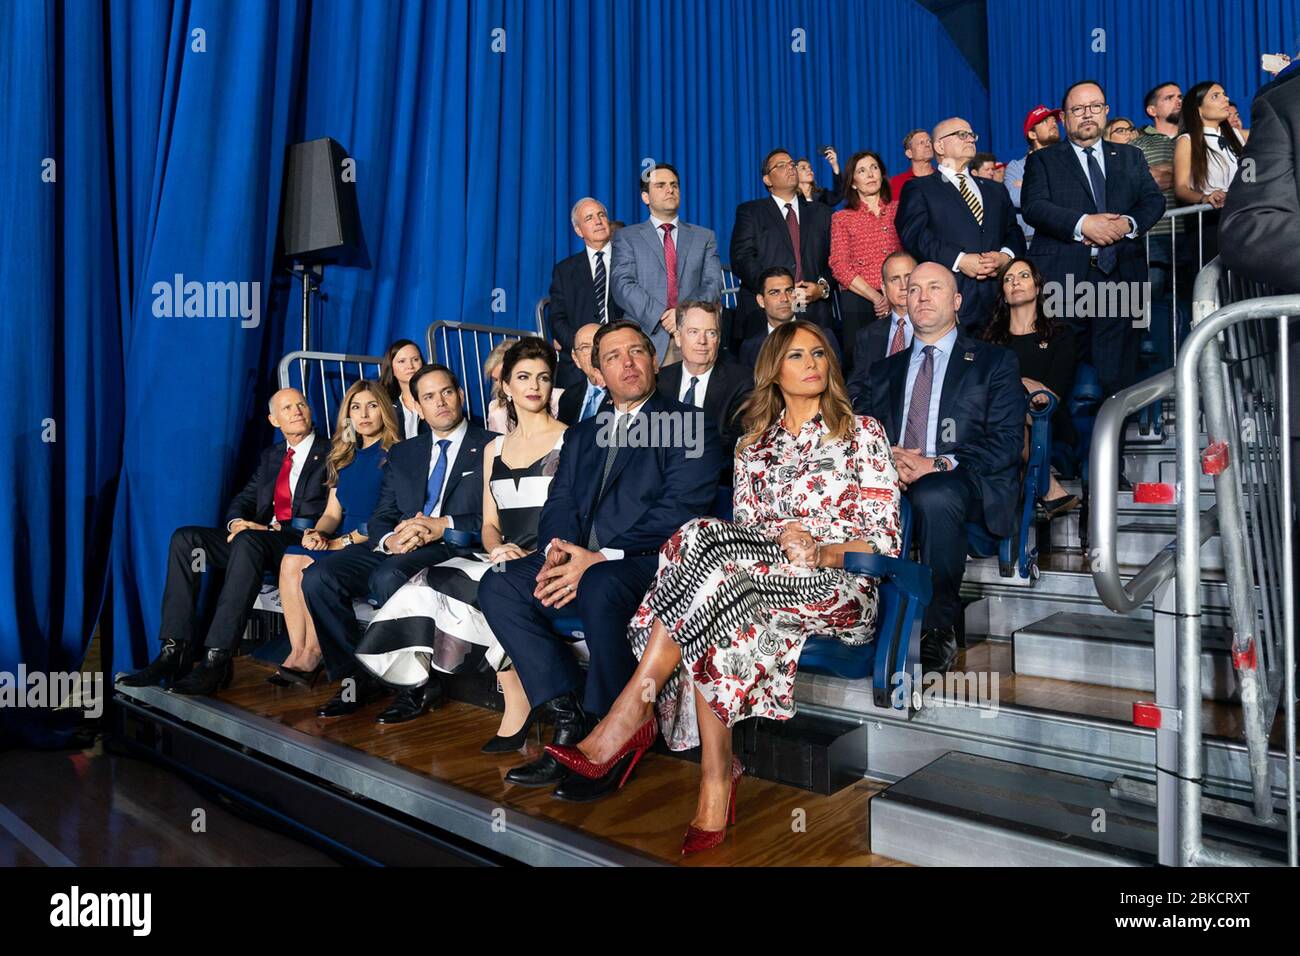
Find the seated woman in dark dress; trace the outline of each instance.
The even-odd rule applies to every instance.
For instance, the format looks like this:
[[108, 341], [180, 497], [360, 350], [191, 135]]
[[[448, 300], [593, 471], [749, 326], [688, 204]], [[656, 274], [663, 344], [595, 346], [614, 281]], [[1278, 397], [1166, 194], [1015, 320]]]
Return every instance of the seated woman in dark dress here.
[[[1078, 437], [1066, 405], [1073, 387], [1076, 370], [1076, 338], [1072, 329], [1048, 315], [1044, 308], [1043, 278], [1039, 270], [1029, 259], [1021, 258], [1008, 261], [999, 274], [999, 293], [996, 308], [983, 336], [988, 341], [1008, 348], [1017, 355], [1024, 387], [1028, 393], [1045, 390], [1054, 395], [1058, 403], [1051, 422], [1053, 439], [1073, 444]], [[1047, 496], [1040, 500], [1048, 518], [1056, 517], [1080, 506], [1079, 498], [1066, 492], [1053, 474]], [[1023, 460], [1028, 460], [1030, 419], [1027, 415]], [[1040, 395], [1032, 404], [1041, 407], [1047, 401]]]
[[414, 437], [428, 428], [421, 412], [418, 400], [411, 394], [409, 384], [412, 377], [425, 363], [419, 345], [408, 339], [397, 339], [386, 350], [379, 382], [391, 399], [400, 440]]
[[271, 680], [275, 683], [312, 684], [321, 671], [322, 657], [315, 629], [302, 592], [302, 572], [314, 562], [313, 552], [336, 550], [367, 540], [359, 527], [367, 521], [378, 500], [388, 449], [401, 439], [394, 408], [381, 384], [361, 379], [349, 388], [340, 407], [327, 464], [327, 481], [331, 492], [326, 509], [314, 528], [304, 532], [301, 546], [290, 546], [280, 564], [279, 594], [292, 651]]
[[878, 622], [878, 581], [843, 569], [847, 552], [897, 554], [900, 546], [900, 489], [887, 435], [875, 418], [853, 415], [843, 378], [825, 333], [813, 323], [791, 322], [771, 332], [758, 355], [754, 391], [742, 410], [744, 433], [736, 448], [733, 521], [693, 518], [661, 546], [657, 575], [629, 625], [629, 638], [640, 665], [604, 719], [575, 747], [548, 745], [547, 752], [576, 773], [593, 779], [614, 773], [624, 780], [661, 729], [671, 750], [701, 746], [701, 782], [697, 808], [682, 847], [684, 856], [718, 845], [735, 815], [735, 791], [743, 767], [732, 757], [732, 726], [754, 716], [786, 720], [795, 714], [793, 688], [799, 657], [808, 634], [832, 634], [848, 645], [872, 642]]
[[537, 547], [538, 523], [559, 459], [566, 427], [551, 414], [551, 391], [556, 362], [555, 350], [537, 337], [526, 337], [510, 345], [503, 353], [499, 383], [511, 429], [484, 450], [482, 554], [452, 558], [417, 573], [384, 604], [369, 625], [356, 651], [357, 661], [390, 687], [411, 688], [439, 678], [430, 672], [455, 673], [481, 662], [495, 670], [504, 698], [504, 713], [497, 735], [482, 748], [490, 754], [520, 749], [535, 718], [520, 680], [481, 611], [477, 601], [478, 584], [498, 563], [526, 556]]

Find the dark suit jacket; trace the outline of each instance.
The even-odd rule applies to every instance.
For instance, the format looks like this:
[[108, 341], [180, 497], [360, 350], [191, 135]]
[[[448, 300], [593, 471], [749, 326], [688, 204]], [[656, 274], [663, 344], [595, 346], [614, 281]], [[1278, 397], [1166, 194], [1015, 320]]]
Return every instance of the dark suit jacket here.
[[[747, 337], [742, 343], [739, 354], [739, 364], [743, 367], [752, 375], [755, 368], [760, 351], [769, 334], [766, 329], [766, 319], [764, 315], [762, 327], [756, 332]], [[822, 327], [826, 332], [836, 359], [842, 363], [842, 354], [837, 337], [828, 327]], [[801, 321], [796, 316], [795, 321]]]
[[[710, 513], [715, 502], [718, 472], [718, 451], [706, 444], [703, 454], [695, 458], [686, 457], [689, 450], [678, 441], [675, 447], [628, 446], [618, 450], [603, 495], [599, 495], [607, 448], [615, 423], [611, 407], [604, 412], [568, 429], [554, 478], [539, 520], [539, 547], [544, 548], [555, 537], [585, 546], [594, 522], [600, 546], [623, 550], [628, 557], [651, 555], [689, 519]], [[655, 411], [686, 415], [694, 410], [654, 393], [644, 403], [638, 413], [640, 419]]]
[[[953, 455], [958, 461], [957, 471], [967, 473], [980, 488], [985, 526], [997, 537], [1011, 536], [1018, 524], [1021, 455], [1027, 402], [1016, 358], [1008, 349], [975, 339], [961, 331], [947, 365], [940, 400], [936, 455]], [[892, 446], [900, 442], [906, 417], [904, 402], [907, 373], [912, 349], [897, 353], [878, 363], [867, 392], [854, 402], [854, 412], [874, 416], [884, 427]]]
[[[562, 260], [554, 267], [549, 293], [548, 311], [551, 335], [560, 343], [561, 348], [555, 384], [566, 389], [584, 380], [584, 376], [573, 362], [571, 356], [576, 330], [582, 326], [597, 321], [597, 306], [594, 283], [585, 248], [576, 254]], [[622, 318], [624, 312], [609, 294], [607, 300], [607, 322]], [[607, 286], [613, 244], [606, 246], [604, 259], [607, 273]]]
[[[392, 404], [399, 432], [402, 437], [398, 440], [405, 440], [404, 426], [405, 418], [402, 404], [400, 399]], [[431, 431], [426, 421], [421, 417], [418, 422], [417, 435], [422, 435]]]
[[564, 390], [560, 397], [557, 417], [564, 423], [571, 426], [577, 423], [582, 410], [582, 406], [586, 398], [588, 383], [586, 376], [582, 375], [580, 382]]
[[[730, 268], [740, 281], [739, 308], [745, 334], [756, 331], [754, 315], [762, 312], [754, 297], [760, 292], [759, 277], [767, 268], [784, 266], [795, 272], [794, 251], [785, 219], [773, 198], [768, 196], [738, 205], [730, 246]], [[829, 261], [831, 209], [823, 203], [807, 201], [797, 194], [803, 279], [812, 283], [823, 277], [834, 287]], [[831, 326], [831, 308], [829, 298], [811, 304], [803, 316], [826, 328]]]
[[[242, 519], [268, 525], [274, 517], [274, 492], [288, 444], [282, 440], [261, 452], [256, 470], [246, 485], [231, 500], [224, 523], [228, 525], [233, 520]], [[292, 517], [314, 521], [322, 515], [328, 502], [329, 490], [326, 484], [326, 467], [330, 444], [328, 439], [317, 433], [306, 462], [303, 466], [292, 499]]]
[[[706, 428], [711, 432], [706, 440], [713, 440], [719, 450], [720, 470], [724, 483], [729, 483], [733, 468], [736, 444], [743, 432], [737, 411], [753, 389], [753, 371], [720, 356], [710, 375], [704, 398], [703, 410]], [[658, 393], [668, 399], [676, 402], [683, 382], [684, 366], [678, 361], [661, 369], [658, 380]]]
[[[1067, 287], [1066, 276], [1073, 274], [1076, 282], [1085, 281], [1090, 267], [1091, 248], [1073, 238], [1075, 225], [1081, 215], [1098, 213], [1088, 179], [1069, 140], [1028, 154], [1021, 194], [1022, 217], [1035, 230], [1028, 255], [1042, 272], [1045, 282], [1057, 282]], [[1137, 225], [1137, 237], [1121, 239], [1117, 244], [1117, 265], [1108, 280], [1142, 282], [1148, 278], [1143, 236], [1163, 215], [1166, 203], [1150, 172], [1144, 153], [1135, 146], [1104, 142], [1107, 210], [1099, 210], [1131, 216]]]
[[[1009, 249], [1017, 256], [1025, 254], [1024, 236], [1016, 219], [1015, 210], [1005, 185], [981, 178], [975, 184], [982, 198], [983, 224], [978, 222], [957, 189], [937, 171], [931, 175], [910, 180], [902, 192], [896, 217], [896, 227], [902, 244], [919, 262], [932, 261], [950, 269], [960, 253], [976, 253]], [[997, 279], [977, 280], [955, 271], [962, 302], [958, 318], [964, 331], [973, 334], [987, 322], [996, 303]]]
[[[368, 537], [377, 546], [382, 537], [393, 530], [397, 523], [422, 511], [426, 498], [430, 460], [434, 446], [434, 434], [430, 431], [396, 444], [390, 449], [377, 503], [369, 520]], [[451, 517], [456, 530], [480, 532], [482, 524], [483, 485], [482, 472], [484, 448], [497, 434], [468, 423], [468, 429], [455, 458], [449, 464], [444, 487], [442, 515]]]
[[892, 311], [888, 316], [876, 319], [859, 329], [854, 346], [854, 371], [846, 384], [851, 402], [856, 402], [866, 391], [873, 373], [873, 366], [888, 357], [887, 353], [893, 332], [894, 319]]

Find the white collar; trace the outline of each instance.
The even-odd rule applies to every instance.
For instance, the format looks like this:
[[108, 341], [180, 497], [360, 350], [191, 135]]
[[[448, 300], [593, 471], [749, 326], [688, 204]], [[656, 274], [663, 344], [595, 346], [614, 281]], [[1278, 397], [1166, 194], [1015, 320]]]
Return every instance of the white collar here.
[[659, 233], [662, 240], [662, 226], [669, 223], [674, 227], [673, 231], [678, 234], [680, 230], [679, 216], [669, 220], [662, 220], [652, 214], [650, 217], [650, 221]]
[[286, 438], [286, 449], [293, 451], [295, 461], [303, 460], [304, 456], [308, 453], [314, 443], [315, 434], [314, 429], [301, 439], [296, 446], [290, 445]]
[[439, 436], [436, 432], [430, 431], [432, 446], [436, 455], [439, 440], [447, 440], [451, 442], [449, 448], [453, 448], [459, 444], [464, 438], [468, 429], [468, 420], [463, 416], [458, 426], [453, 432], [446, 436]]

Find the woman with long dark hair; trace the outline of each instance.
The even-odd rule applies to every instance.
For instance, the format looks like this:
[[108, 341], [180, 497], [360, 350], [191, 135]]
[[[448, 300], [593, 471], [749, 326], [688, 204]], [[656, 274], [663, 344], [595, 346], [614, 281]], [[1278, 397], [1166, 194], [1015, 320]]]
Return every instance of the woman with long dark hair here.
[[425, 363], [419, 346], [410, 339], [398, 339], [391, 344], [385, 354], [381, 371], [380, 382], [392, 401], [402, 438], [410, 438], [429, 428], [421, 412], [418, 400], [411, 394], [409, 384], [412, 377]]
[[845, 169], [845, 207], [832, 216], [829, 266], [841, 288], [839, 299], [843, 327], [841, 336], [845, 347], [846, 365], [850, 366], [859, 328], [890, 312], [890, 306], [882, 288], [882, 267], [885, 259], [902, 246], [894, 223], [898, 205], [893, 199], [885, 165], [879, 154], [869, 150], [854, 153]]
[[576, 747], [549, 745], [546, 750], [573, 771], [592, 780], [612, 774], [624, 781], [661, 727], [672, 750], [701, 746], [701, 784], [697, 809], [682, 846], [685, 855], [721, 844], [729, 818], [734, 823], [737, 782], [744, 768], [731, 755], [732, 725], [752, 717], [787, 719], [795, 714], [793, 687], [799, 655], [808, 634], [835, 634], [846, 644], [861, 645], [874, 639], [878, 609], [877, 580], [844, 571], [846, 552], [899, 553], [900, 490], [887, 436], [876, 419], [853, 414], [843, 377], [824, 331], [811, 322], [791, 322], [771, 331], [758, 356], [755, 389], [742, 410], [744, 434], [736, 448], [733, 521], [696, 517], [682, 527], [661, 547], [657, 575], [629, 625], [629, 636], [640, 664], [606, 716]]
[[[1017, 355], [1025, 392], [1048, 391], [1055, 397], [1058, 403], [1052, 418], [1053, 436], [1073, 445], [1078, 438], [1066, 405], [1073, 387], [1076, 368], [1076, 337], [1070, 327], [1055, 320], [1044, 307], [1043, 277], [1037, 266], [1028, 258], [1016, 258], [1007, 263], [998, 274], [999, 291], [994, 313], [983, 334], [984, 340], [1006, 347]], [[1079, 507], [1079, 498], [1066, 492], [1053, 474], [1047, 494], [1040, 502], [1049, 519]], [[1028, 460], [1030, 418], [1026, 415], [1026, 431], [1022, 460]], [[1047, 403], [1045, 396], [1039, 396], [1030, 402], [1041, 407]]]
[[386, 602], [369, 625], [355, 655], [360, 663], [391, 687], [412, 688], [438, 677], [429, 672], [456, 673], [481, 661], [496, 671], [506, 703], [498, 734], [484, 746], [484, 752], [506, 752], [519, 749], [535, 719], [520, 681], [480, 609], [477, 599], [479, 581], [498, 563], [526, 556], [537, 548], [538, 523], [559, 458], [566, 427], [550, 413], [550, 396], [556, 363], [555, 350], [540, 338], [526, 337], [510, 345], [502, 356], [500, 384], [511, 429], [484, 450], [482, 544], [487, 560], [475, 556], [453, 558], [418, 573]]
[[[1195, 84], [1184, 96], [1179, 135], [1175, 138], [1174, 159], [1174, 189], [1177, 200], [1187, 205], [1208, 203], [1215, 208], [1200, 215], [1199, 259], [1201, 263], [1210, 261], [1217, 253], [1217, 234], [1221, 208], [1226, 200], [1226, 193], [1237, 171], [1244, 153], [1246, 134], [1229, 123], [1231, 108], [1229, 98], [1222, 85], [1212, 80]], [[1194, 231], [1190, 249], [1199, 249]]]

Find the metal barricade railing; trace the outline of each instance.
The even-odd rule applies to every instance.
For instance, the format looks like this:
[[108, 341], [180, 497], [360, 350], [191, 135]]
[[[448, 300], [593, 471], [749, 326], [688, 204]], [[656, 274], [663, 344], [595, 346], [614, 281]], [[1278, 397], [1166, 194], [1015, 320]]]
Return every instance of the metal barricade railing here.
[[741, 286], [740, 282], [733, 272], [728, 264], [722, 264], [723, 284], [721, 291], [721, 300], [723, 308], [734, 310], [738, 308], [739, 299], [738, 298]]
[[484, 373], [484, 362], [493, 349], [502, 341], [515, 341], [526, 336], [541, 337], [531, 330], [490, 326], [446, 320], [431, 323], [426, 332], [427, 354], [431, 361], [442, 363], [455, 372], [465, 390], [467, 406], [472, 416], [476, 414], [479, 420], [486, 423], [491, 399], [491, 385]]
[[1253, 858], [1207, 849], [1202, 842], [1201, 584], [1200, 547], [1194, 540], [1199, 507], [1196, 491], [1202, 472], [1213, 476], [1230, 604], [1233, 635], [1232, 656], [1239, 683], [1257, 819], [1275, 818], [1267, 743], [1280, 701], [1286, 703], [1286, 815], [1289, 865], [1296, 866], [1295, 695], [1294, 516], [1291, 488], [1288, 345], [1290, 318], [1300, 314], [1300, 295], [1273, 296], [1228, 274], [1217, 258], [1198, 275], [1194, 293], [1193, 329], [1181, 351], [1176, 390], [1178, 422], [1191, 423], [1203, 409], [1209, 444], [1203, 452], [1195, 430], [1184, 426], [1177, 432], [1178, 500], [1177, 585], [1179, 724], [1178, 862], [1185, 866], [1261, 862]]
[[[1155, 227], [1144, 235], [1145, 251], [1149, 277], [1152, 258], [1151, 248], [1153, 239], [1162, 240], [1167, 237], [1170, 243], [1169, 260], [1169, 287], [1166, 291], [1170, 305], [1170, 329], [1171, 357], [1176, 365], [1179, 328], [1178, 292], [1179, 256], [1178, 238], [1184, 220], [1194, 216], [1197, 247], [1195, 261], [1197, 273], [1204, 265], [1203, 225], [1205, 213], [1215, 209], [1210, 203], [1167, 209], [1161, 219], [1169, 222], [1169, 232], [1153, 234]], [[1144, 319], [1148, 330], [1153, 329], [1152, 298], [1145, 295]], [[1185, 237], [1184, 242], [1191, 242], [1190, 238]]]
[[[306, 396], [314, 414], [319, 411], [324, 413], [316, 419], [323, 422], [326, 435], [332, 437], [334, 418], [348, 388], [357, 381], [367, 378], [367, 370], [373, 367], [374, 374], [368, 377], [378, 382], [382, 369], [383, 357], [301, 350], [288, 353], [280, 360], [278, 368], [279, 388], [293, 387], [293, 368], [298, 368], [298, 380], [296, 385]], [[331, 411], [330, 397], [334, 395], [334, 407]]]

